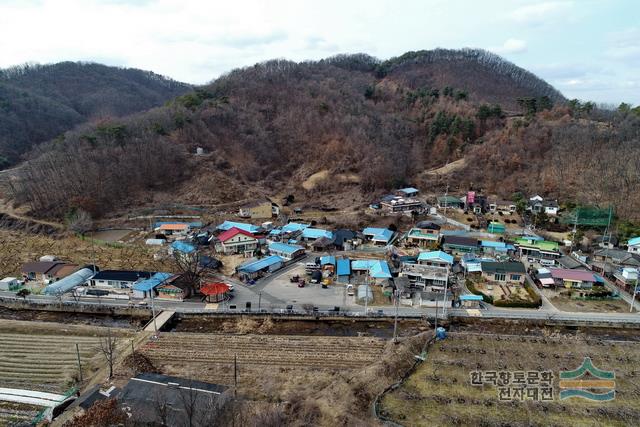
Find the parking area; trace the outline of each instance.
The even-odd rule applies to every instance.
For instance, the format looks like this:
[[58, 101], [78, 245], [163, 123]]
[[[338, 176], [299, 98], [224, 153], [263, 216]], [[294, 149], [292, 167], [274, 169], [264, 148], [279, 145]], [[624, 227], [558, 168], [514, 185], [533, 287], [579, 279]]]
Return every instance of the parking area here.
[[[298, 262], [294, 267], [264, 279], [262, 285], [262, 292], [273, 296], [285, 301], [288, 304], [294, 304], [298, 305], [305, 304], [346, 307], [354, 304], [354, 297], [347, 296], [345, 284], [331, 284], [325, 290], [320, 283], [316, 284], [310, 284], [310, 276], [305, 274], [305, 262]], [[297, 275], [305, 282], [305, 286], [301, 288], [297, 283], [292, 283], [290, 278]]]

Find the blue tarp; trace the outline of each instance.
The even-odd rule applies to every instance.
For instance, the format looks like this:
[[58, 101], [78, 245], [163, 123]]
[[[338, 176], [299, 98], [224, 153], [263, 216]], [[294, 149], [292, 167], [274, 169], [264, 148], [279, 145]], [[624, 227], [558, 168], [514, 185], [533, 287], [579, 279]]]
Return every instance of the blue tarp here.
[[290, 255], [297, 251], [302, 250], [300, 249], [304, 250], [303, 246], [284, 244], [286, 243], [273, 242], [275, 243], [271, 243], [268, 247], [269, 251], [273, 251], [282, 252], [287, 254]]
[[151, 278], [141, 281], [133, 285], [133, 291], [149, 292], [150, 290], [154, 289], [165, 281], [173, 276], [173, 273], [160, 272], [154, 274]]
[[237, 222], [231, 221], [224, 221], [223, 223], [217, 226], [218, 230], [226, 231], [234, 227], [239, 229], [253, 234], [259, 232], [261, 228], [258, 226], [246, 223]]
[[337, 262], [337, 275], [340, 276], [349, 276], [351, 273], [351, 269], [350, 260], [348, 259], [338, 259]]
[[175, 251], [181, 252], [187, 254], [188, 254], [192, 253], [196, 251], [196, 248], [192, 245], [186, 242], [182, 241], [176, 241], [171, 244], [172, 249]]
[[459, 299], [461, 300], [459, 301], [482, 301], [483, 299], [481, 295], [461, 295]]
[[435, 260], [441, 260], [450, 264], [453, 264], [454, 260], [453, 256], [445, 252], [441, 251], [432, 251], [428, 252], [421, 252], [418, 257], [418, 261]]
[[279, 256], [273, 255], [275, 256], [269, 256], [255, 261], [251, 261], [245, 264], [238, 267], [237, 270], [241, 272], [248, 273], [254, 273], [270, 267], [271, 266], [280, 263], [285, 260]]

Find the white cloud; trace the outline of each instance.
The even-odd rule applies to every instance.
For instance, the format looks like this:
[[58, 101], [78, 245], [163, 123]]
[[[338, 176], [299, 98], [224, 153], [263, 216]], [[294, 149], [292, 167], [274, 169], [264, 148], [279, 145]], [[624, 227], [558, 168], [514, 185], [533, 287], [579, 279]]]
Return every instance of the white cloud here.
[[552, 1], [548, 2], [540, 2], [523, 6], [513, 11], [509, 15], [509, 17], [516, 22], [522, 24], [538, 25], [546, 23], [569, 11], [572, 6], [572, 2], [566, 1]]
[[608, 35], [608, 48], [606, 52], [606, 56], [614, 60], [624, 61], [636, 63], [640, 63], [640, 28], [633, 27], [625, 30], [612, 33]]
[[501, 46], [493, 47], [489, 49], [494, 52], [500, 54], [513, 54], [522, 53], [527, 51], [527, 45], [526, 41], [518, 39], [510, 38], [505, 41]]

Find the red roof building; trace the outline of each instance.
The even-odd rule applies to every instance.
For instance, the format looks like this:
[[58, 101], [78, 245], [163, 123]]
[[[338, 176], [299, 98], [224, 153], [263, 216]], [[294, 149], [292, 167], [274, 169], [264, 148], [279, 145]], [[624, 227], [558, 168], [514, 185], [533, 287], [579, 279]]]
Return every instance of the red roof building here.
[[236, 227], [233, 227], [226, 231], [225, 231], [218, 236], [218, 238], [221, 242], [225, 242], [237, 235], [240, 234], [253, 238], [255, 238], [254, 235], [246, 231], [240, 229]]
[[257, 249], [259, 242], [257, 237], [250, 233], [236, 227], [233, 227], [217, 236], [218, 241], [216, 245], [216, 249], [226, 254], [242, 254], [251, 253]]

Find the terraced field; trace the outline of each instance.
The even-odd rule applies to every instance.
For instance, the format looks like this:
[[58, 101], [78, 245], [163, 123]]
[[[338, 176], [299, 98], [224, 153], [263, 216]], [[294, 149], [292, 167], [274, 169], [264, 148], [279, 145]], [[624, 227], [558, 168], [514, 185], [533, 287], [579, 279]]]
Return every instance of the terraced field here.
[[0, 333], [0, 382], [3, 386], [13, 388], [22, 388], [60, 393], [65, 391], [74, 383], [78, 373], [77, 357], [75, 343], [79, 345], [81, 360], [85, 374], [92, 370], [102, 361], [99, 352], [99, 338], [58, 335], [29, 335], [5, 333]]
[[33, 420], [38, 414], [41, 408], [33, 406], [8, 402], [0, 402], [0, 426], [9, 426], [23, 423], [27, 423]]
[[165, 373], [188, 375], [196, 372], [199, 379], [226, 384], [232, 383], [234, 356], [236, 356], [239, 367], [240, 376], [254, 375], [263, 372], [277, 370], [346, 370], [362, 368], [379, 359], [384, 350], [387, 340], [368, 337], [333, 337], [258, 335], [229, 335], [182, 333], [165, 333], [156, 341], [150, 341], [141, 349], [151, 360], [155, 366], [160, 367]]

